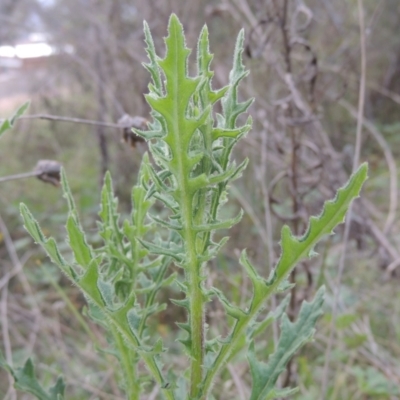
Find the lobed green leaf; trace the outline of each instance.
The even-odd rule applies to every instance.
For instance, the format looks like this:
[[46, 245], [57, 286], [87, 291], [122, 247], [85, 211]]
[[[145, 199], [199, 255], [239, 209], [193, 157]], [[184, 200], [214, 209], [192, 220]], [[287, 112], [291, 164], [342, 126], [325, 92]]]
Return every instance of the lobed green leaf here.
[[61, 377], [58, 378], [54, 386], [51, 387], [47, 390], [42, 387], [36, 377], [34, 366], [32, 360], [29, 358], [25, 363], [23, 367], [14, 368], [8, 365], [0, 353], [0, 366], [7, 370], [14, 378], [14, 384], [15, 388], [24, 392], [31, 394], [40, 400], [64, 400], [65, 383]]
[[299, 348], [312, 338], [315, 324], [318, 318], [322, 313], [322, 308], [325, 290], [323, 286], [316, 294], [314, 299], [311, 303], [303, 302], [297, 321], [293, 324], [284, 313], [281, 324], [281, 334], [274, 353], [270, 357], [267, 363], [258, 361], [256, 355], [254, 342], [250, 341], [248, 356], [253, 383], [250, 400], [262, 400], [270, 398], [271, 394], [277, 395], [275, 385], [279, 376], [284, 370], [289, 360]]
[[286, 225], [283, 227], [281, 235], [281, 246], [282, 250], [280, 258], [275, 269], [276, 277], [279, 280], [287, 276], [297, 263], [313, 254], [314, 247], [321, 239], [325, 235], [332, 234], [335, 227], [343, 222], [351, 202], [358, 197], [364, 183], [367, 178], [368, 170], [368, 165], [364, 162], [350, 178], [346, 185], [337, 191], [336, 197], [332, 200], [326, 202], [320, 216], [310, 218], [309, 226], [303, 236], [297, 238], [292, 235], [290, 228]]
[[[276, 266], [268, 280], [262, 278], [248, 260], [245, 251], [242, 255], [241, 262], [253, 284], [253, 296], [248, 311], [242, 315], [236, 313], [237, 320], [226, 342], [222, 344], [207, 373], [202, 388], [202, 396], [207, 395], [211, 387], [215, 376], [225, 364], [232, 354], [236, 353], [243, 344], [243, 337], [246, 333], [246, 329], [254, 323], [255, 319], [271, 295], [283, 288], [287, 288], [287, 277], [299, 262], [309, 256], [318, 241], [327, 234], [331, 234], [333, 229], [344, 220], [345, 215], [352, 201], [357, 198], [367, 177], [368, 168], [366, 164], [362, 164], [359, 168], [350, 178], [346, 185], [338, 191], [335, 199], [327, 201], [320, 216], [311, 218], [309, 226], [305, 234], [299, 238], [293, 236], [287, 226], [282, 229], [282, 238], [281, 242], [282, 250], [281, 256]], [[234, 305], [223, 301], [224, 307], [230, 309], [236, 309]], [[259, 376], [255, 371], [255, 381], [259, 381]], [[274, 390], [269, 385], [267, 390]], [[318, 313], [315, 310], [314, 316]], [[267, 397], [258, 397], [262, 399]]]

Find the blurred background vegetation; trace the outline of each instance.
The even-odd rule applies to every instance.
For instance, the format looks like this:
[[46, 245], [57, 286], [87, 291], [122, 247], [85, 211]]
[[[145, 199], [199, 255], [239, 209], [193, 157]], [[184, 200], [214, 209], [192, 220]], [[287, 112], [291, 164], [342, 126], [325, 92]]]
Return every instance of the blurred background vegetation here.
[[[38, 160], [55, 159], [65, 167], [84, 225], [94, 244], [100, 187], [105, 170], [111, 171], [123, 216], [130, 212], [130, 193], [146, 143], [134, 141], [133, 146], [123, 141], [123, 124], [117, 122], [125, 115], [147, 118], [149, 109], [143, 98], [150, 78], [141, 63], [146, 61], [142, 32], [143, 20], [148, 21], [160, 54], [170, 13], [175, 12], [184, 24], [189, 48], [196, 48], [196, 39], [204, 22], [209, 26], [215, 88], [227, 83], [236, 35], [243, 26], [246, 32], [245, 64], [251, 73], [241, 89], [243, 98], [256, 97], [250, 112], [255, 120], [253, 129], [235, 155], [240, 160], [247, 156], [251, 161], [243, 178], [234, 183], [227, 213], [242, 207], [246, 212], [242, 222], [231, 230], [232, 235], [221, 256], [212, 262], [209, 278], [239, 303], [246, 300], [249, 288], [236, 261], [238, 250], [247, 247], [250, 255], [266, 277], [279, 256], [279, 238], [282, 225], [287, 223], [298, 236], [305, 230], [309, 216], [320, 212], [321, 206], [347, 180], [353, 166], [357, 120], [362, 128], [361, 160], [370, 162], [370, 176], [362, 195], [353, 208], [349, 234], [345, 242], [342, 228], [319, 247], [320, 255], [301, 265], [292, 279], [297, 282], [288, 309], [291, 318], [295, 318], [302, 300], [311, 298], [320, 284], [328, 287], [325, 315], [319, 322], [315, 341], [307, 345], [291, 364], [282, 378], [282, 383], [300, 386], [295, 400], [400, 399], [400, 226], [398, 204], [397, 158], [400, 154], [400, 4], [398, 0], [186, 0], [2, 0], [0, 4], [0, 120], [28, 99], [32, 100], [28, 113], [0, 141], [0, 178], [33, 170]], [[79, 318], [86, 302], [34, 244], [22, 227], [18, 206], [25, 201], [43, 226], [62, 243], [65, 236], [66, 205], [58, 188], [34, 179], [0, 181], [0, 346], [8, 361], [18, 365], [32, 355], [44, 384], [62, 372], [67, 382], [67, 399], [122, 399], [117, 382], [115, 359], [96, 350], [106, 345], [100, 327]], [[249, 399], [250, 380], [247, 365], [239, 353], [235, 366], [229, 364], [216, 387], [221, 399]], [[173, 321], [182, 319], [181, 311], [168, 302], [168, 309], [152, 324], [161, 336], [173, 342], [177, 333]], [[0, 370], [0, 399], [30, 399], [12, 389], [12, 382], [5, 372]], [[218, 326], [222, 314], [220, 304], [212, 302], [207, 315], [207, 323]], [[265, 354], [274, 344], [266, 338], [276, 334], [276, 329], [267, 336], [258, 351]], [[185, 368], [186, 358], [168, 354], [179, 368]], [[150, 384], [147, 398], [157, 399], [159, 395]], [[164, 302], [178, 293], [163, 293]]]

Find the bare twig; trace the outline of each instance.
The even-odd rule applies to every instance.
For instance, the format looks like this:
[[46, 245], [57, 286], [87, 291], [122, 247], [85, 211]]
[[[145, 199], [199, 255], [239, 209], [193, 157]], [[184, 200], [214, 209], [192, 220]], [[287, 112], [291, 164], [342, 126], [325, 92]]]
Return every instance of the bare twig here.
[[[336, 319], [338, 308], [338, 301], [340, 292], [342, 276], [344, 271], [345, 259], [350, 230], [350, 225], [352, 217], [352, 205], [350, 205], [345, 223], [343, 239], [343, 246], [339, 262], [336, 286], [335, 286], [332, 310], [332, 316], [330, 324], [329, 335], [325, 356], [325, 362], [323, 371], [320, 400], [326, 399], [331, 353], [333, 344]], [[355, 144], [355, 152], [353, 160], [353, 173], [358, 168], [360, 157], [362, 138], [362, 131], [364, 123], [365, 90], [366, 74], [366, 45], [365, 40], [364, 11], [363, 0], [357, 0], [358, 8], [359, 26], [360, 36], [361, 58], [361, 74], [359, 90], [359, 97], [357, 119], [356, 137]]]
[[[349, 80], [359, 83], [359, 77], [358, 75], [347, 70], [343, 70], [343, 68], [334, 65], [321, 62], [318, 67], [322, 70], [332, 72]], [[373, 82], [366, 82], [366, 87], [371, 90], [376, 92], [388, 98], [397, 104], [400, 104], [400, 95], [388, 89], [383, 86]]]
[[[268, 139], [269, 135], [268, 128], [269, 130], [268, 122], [264, 119], [262, 122], [265, 129], [261, 133], [261, 154], [260, 167], [255, 171], [255, 175], [260, 185], [264, 208], [265, 229], [266, 237], [266, 246], [268, 254], [268, 259], [269, 269], [272, 270], [274, 266], [276, 259], [273, 240], [273, 226], [271, 212], [270, 195], [267, 183], [267, 179], [268, 173], [267, 169], [268, 163], [267, 157]], [[277, 321], [273, 321], [273, 328], [274, 342], [277, 343], [279, 334]], [[272, 308], [276, 309], [276, 297], [272, 296]]]
[[70, 117], [61, 116], [45, 114], [33, 114], [31, 115], [25, 115], [20, 117], [19, 119], [39, 119], [55, 121], [64, 122], [83, 124], [106, 127], [111, 128], [122, 128], [118, 123], [111, 123], [99, 121], [85, 119]]
[[[383, 230], [384, 233], [388, 233], [395, 219], [398, 205], [398, 199], [397, 170], [396, 163], [392, 151], [390, 147], [382, 135], [374, 125], [374, 124], [365, 118], [363, 118], [362, 124], [371, 135], [377, 142], [382, 149], [389, 171], [390, 186], [389, 201], [389, 212], [387, 216]], [[343, 99], [337, 102], [347, 110], [355, 119], [357, 114], [356, 109], [349, 103]]]
[[35, 171], [31, 171], [31, 172], [16, 174], [3, 177], [0, 177], [0, 182], [4, 182], [14, 180], [22, 179], [31, 177], [35, 177], [40, 175], [40, 172]]
[[258, 233], [262, 239], [264, 245], [268, 247], [268, 235], [267, 233], [256, 214], [252, 206], [239, 190], [233, 185], [231, 185], [231, 192], [234, 197], [238, 200], [240, 204], [244, 209], [256, 227], [257, 227]]
[[13, 266], [12, 270], [9, 271], [4, 274], [0, 280], [0, 292], [4, 286], [8, 285], [9, 280], [10, 280], [15, 276], [21, 272], [23, 268], [23, 266], [30, 257], [32, 256], [33, 252], [29, 251], [20, 259], [21, 263]]
[[239, 399], [241, 400], [245, 400], [249, 398], [249, 394], [247, 390], [246, 389], [244, 382], [239, 375], [235, 369], [231, 364], [227, 364], [227, 368], [229, 371], [231, 375], [237, 390], [237, 394]]
[[19, 174], [11, 175], [4, 177], [0, 177], [0, 183], [2, 182], [32, 177], [36, 177], [44, 182], [49, 183], [55, 186], [59, 186], [60, 180], [61, 164], [56, 161], [52, 160], [39, 160], [36, 165], [33, 171]]
[[[25, 115], [18, 118], [21, 119], [38, 119], [54, 121], [88, 125], [104, 128], [117, 129], [122, 130], [123, 134], [123, 140], [127, 143], [131, 145], [131, 147], [135, 147], [136, 142], [143, 142], [144, 140], [133, 132], [131, 128], [142, 129], [146, 129], [148, 120], [140, 116], [132, 116], [125, 114], [119, 119], [117, 123], [113, 123], [95, 120], [53, 115], [45, 114], [33, 114], [31, 115]], [[13, 177], [9, 179], [19, 179], [19, 177]], [[21, 176], [22, 179], [27, 176]], [[29, 176], [35, 176], [34, 174]]]
[[[31, 351], [35, 343], [37, 337], [37, 333], [40, 327], [41, 312], [38, 304], [35, 298], [31, 287], [23, 271], [23, 265], [18, 255], [15, 247], [6, 225], [0, 215], [0, 230], [3, 235], [7, 251], [11, 260], [13, 264], [19, 270], [17, 276], [26, 294], [29, 295], [30, 299], [31, 308], [35, 318], [35, 322], [34, 327], [30, 333], [30, 338], [29, 342], [28, 351], [29, 353]], [[7, 286], [6, 284], [2, 290], [6, 290]]]

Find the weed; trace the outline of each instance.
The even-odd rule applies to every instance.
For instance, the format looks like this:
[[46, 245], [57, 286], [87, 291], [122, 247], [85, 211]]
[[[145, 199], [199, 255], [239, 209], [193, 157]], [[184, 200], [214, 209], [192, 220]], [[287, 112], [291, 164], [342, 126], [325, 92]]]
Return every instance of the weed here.
[[[229, 184], [239, 177], [247, 164], [247, 159], [237, 165], [231, 156], [233, 148], [251, 129], [251, 117], [241, 126], [237, 118], [248, 110], [253, 100], [238, 101], [238, 85], [248, 75], [242, 63], [244, 32], [240, 31], [236, 44], [232, 69], [227, 87], [217, 90], [212, 89], [211, 55], [209, 51], [208, 32], [205, 26], [199, 37], [197, 53], [197, 75], [189, 78], [187, 65], [190, 51], [186, 46], [182, 26], [177, 17], [172, 14], [169, 24], [165, 58], [157, 57], [147, 23], [144, 28], [149, 63], [145, 65], [152, 79], [146, 99], [153, 112], [148, 131], [135, 130], [136, 134], [147, 140], [154, 163], [144, 155], [137, 184], [132, 191], [132, 212], [130, 218], [121, 222], [110, 174], [106, 175], [101, 197], [99, 232], [103, 242], [101, 247], [94, 248], [88, 243], [64, 172], [61, 178], [63, 190], [69, 206], [67, 225], [68, 241], [74, 256], [70, 262], [62, 256], [54, 239], [46, 237], [26, 206], [21, 204], [21, 213], [27, 230], [65, 274], [84, 293], [89, 305], [89, 316], [106, 330], [110, 338], [110, 352], [118, 358], [123, 374], [121, 384], [129, 400], [139, 399], [145, 383], [151, 380], [159, 387], [166, 399], [209, 399], [217, 376], [241, 349], [246, 349], [252, 380], [251, 400], [284, 397], [294, 393], [295, 389], [278, 387], [277, 382], [288, 361], [301, 346], [312, 338], [316, 321], [322, 312], [324, 288], [320, 289], [311, 303], [304, 302], [296, 321], [291, 322], [283, 311], [287, 301], [280, 308], [263, 319], [258, 318], [272, 296], [292, 287], [287, 278], [299, 262], [314, 255], [313, 248], [323, 236], [329, 234], [343, 220], [352, 200], [357, 197], [367, 176], [367, 165], [362, 165], [343, 188], [339, 189], [335, 200], [327, 201], [320, 216], [310, 218], [308, 229], [302, 237], [294, 237], [287, 225], [282, 228], [280, 259], [268, 278], [261, 277], [243, 250], [240, 261], [253, 286], [253, 292], [245, 309], [229, 301], [222, 291], [205, 285], [208, 262], [216, 256], [228, 238], [215, 241], [214, 232], [223, 229], [228, 229], [241, 220], [242, 213], [231, 219], [221, 220], [219, 216], [227, 200]], [[174, 370], [172, 361], [164, 368], [160, 359], [168, 350], [162, 340], [146, 329], [149, 318], [164, 309], [166, 305], [157, 303], [157, 294], [161, 289], [176, 284], [184, 294], [183, 299], [172, 301], [186, 310], [188, 321], [178, 324], [184, 334], [179, 338], [190, 364], [188, 372]], [[2, 360], [3, 365], [13, 374], [17, 388], [31, 393], [40, 399], [58, 400], [64, 397], [64, 383], [60, 378], [52, 388], [45, 390], [36, 380], [32, 363], [29, 359], [23, 368], [13, 369]], [[209, 337], [204, 318], [206, 304], [214, 297], [218, 298], [232, 322], [227, 337]], [[280, 337], [266, 363], [258, 360], [255, 350], [255, 340], [275, 319], [280, 319]], [[170, 271], [172, 263], [182, 269], [182, 275]], [[161, 214], [155, 215], [156, 205], [164, 206]], [[218, 101], [222, 106], [221, 114], [214, 112]], [[141, 360], [146, 366], [146, 374], [138, 367]]]

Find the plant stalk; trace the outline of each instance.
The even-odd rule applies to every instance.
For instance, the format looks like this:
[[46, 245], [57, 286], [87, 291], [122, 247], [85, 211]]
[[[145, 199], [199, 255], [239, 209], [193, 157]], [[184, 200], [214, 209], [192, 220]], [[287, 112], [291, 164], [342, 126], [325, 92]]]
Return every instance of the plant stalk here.
[[132, 351], [131, 349], [127, 349], [124, 340], [122, 336], [115, 327], [112, 327], [112, 332], [120, 357], [119, 361], [122, 368], [126, 390], [127, 400], [139, 400], [140, 388], [140, 384], [138, 381], [136, 374], [136, 363], [133, 362]]
[[[190, 379], [190, 394], [191, 398], [195, 398], [198, 393], [198, 387], [202, 380], [203, 372], [204, 349], [203, 318], [204, 311], [203, 296], [201, 289], [200, 263], [196, 251], [196, 238], [197, 234], [192, 226], [193, 216], [193, 201], [192, 197], [189, 193], [189, 183], [184, 170], [181, 168], [181, 179], [182, 184], [181, 194], [184, 224], [183, 229], [183, 235], [187, 248], [187, 252], [188, 258], [185, 266], [186, 274], [189, 285], [189, 314], [189, 318], [191, 337], [191, 356]], [[179, 163], [182, 167], [184, 165]]]

